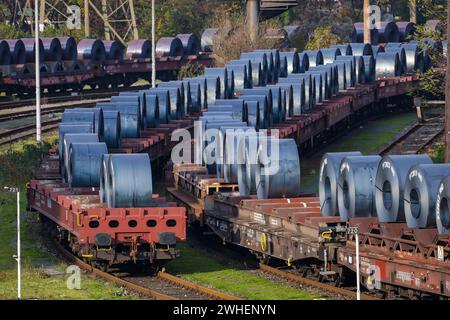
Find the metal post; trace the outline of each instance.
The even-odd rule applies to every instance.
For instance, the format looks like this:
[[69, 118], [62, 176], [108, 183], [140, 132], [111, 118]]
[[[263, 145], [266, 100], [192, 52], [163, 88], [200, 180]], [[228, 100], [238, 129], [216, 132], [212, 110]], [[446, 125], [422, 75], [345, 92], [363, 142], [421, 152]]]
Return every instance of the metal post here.
[[106, 22], [109, 21], [108, 16], [107, 9], [107, 5], [106, 0], [102, 0], [101, 3], [102, 7], [102, 11], [104, 23], [104, 30], [105, 40], [111, 40], [109, 24], [109, 23]]
[[155, 2], [156, 1], [152, 0], [152, 48], [152, 88], [156, 88], [156, 53], [155, 28]]
[[417, 1], [415, 0], [409, 0], [409, 4], [410, 18], [410, 22], [415, 23], [417, 23]]
[[364, 43], [371, 44], [371, 31], [372, 25], [370, 19], [370, 14], [369, 10], [370, 4], [370, 0], [364, 0], [363, 7], [363, 14], [364, 34]]
[[259, 31], [259, 0], [247, 0], [246, 14], [247, 16], [247, 25], [250, 38], [254, 43], [257, 39]]
[[19, 301], [21, 298], [21, 248], [20, 227], [20, 192], [18, 188], [17, 191], [17, 258], [18, 278], [18, 294], [17, 294]]
[[359, 246], [359, 238], [358, 233], [355, 234], [356, 250], [356, 272], [357, 290], [357, 300], [361, 300], [360, 289], [360, 265]]
[[41, 91], [40, 84], [40, 62], [39, 29], [39, 20], [38, 7], [39, 1], [35, 0], [35, 29], [35, 68], [36, 96], [36, 140], [41, 142], [41, 104], [40, 89]]
[[89, 7], [89, 0], [84, 0], [84, 21], [85, 37], [88, 38], [90, 37], [90, 24]]
[[133, 0], [129, 0], [129, 4], [131, 20], [131, 24], [133, 31], [133, 36], [134, 40], [138, 40], [139, 39], [139, 35], [137, 26], [135, 13]]
[[44, 25], [45, 19], [46, 0], [41, 0], [40, 3], [40, 31], [43, 32], [45, 27]]

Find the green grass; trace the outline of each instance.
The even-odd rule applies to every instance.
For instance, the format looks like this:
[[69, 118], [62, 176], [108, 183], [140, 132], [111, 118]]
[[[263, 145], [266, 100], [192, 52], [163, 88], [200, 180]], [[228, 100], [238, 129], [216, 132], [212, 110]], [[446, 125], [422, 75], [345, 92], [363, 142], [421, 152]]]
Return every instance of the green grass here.
[[[81, 274], [81, 290], [68, 290], [66, 283], [69, 275], [65, 273], [67, 266], [52, 255], [42, 243], [40, 225], [37, 219], [37, 213], [26, 212], [25, 184], [30, 178], [40, 156], [48, 151], [52, 143], [47, 142], [42, 144], [31, 143], [27, 144], [20, 144], [0, 154], [0, 218], [0, 299], [17, 299], [17, 281], [16, 262], [12, 257], [16, 252], [16, 199], [15, 194], [4, 193], [3, 186], [19, 186], [21, 190], [21, 206], [22, 274], [22, 298], [27, 299], [34, 298], [43, 299], [139, 299], [137, 295], [128, 293], [122, 288], [111, 284], [88, 274]], [[49, 275], [49, 271], [57, 272], [61, 275]]]
[[282, 283], [270, 281], [249, 271], [239, 270], [225, 265], [204, 253], [185, 244], [178, 244], [181, 251], [181, 257], [169, 263], [166, 267], [168, 271], [189, 280], [218, 289], [222, 291], [248, 299], [261, 300], [310, 300], [321, 297], [317, 295], [302, 291]]

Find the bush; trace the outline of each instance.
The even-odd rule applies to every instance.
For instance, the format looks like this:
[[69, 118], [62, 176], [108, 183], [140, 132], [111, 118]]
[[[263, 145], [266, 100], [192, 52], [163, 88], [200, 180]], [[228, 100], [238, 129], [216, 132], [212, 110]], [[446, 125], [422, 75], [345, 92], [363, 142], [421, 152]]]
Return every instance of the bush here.
[[309, 41], [306, 46], [306, 50], [317, 50], [322, 48], [326, 48], [332, 45], [338, 44], [344, 41], [337, 35], [333, 33], [331, 26], [321, 26], [316, 28], [311, 39]]

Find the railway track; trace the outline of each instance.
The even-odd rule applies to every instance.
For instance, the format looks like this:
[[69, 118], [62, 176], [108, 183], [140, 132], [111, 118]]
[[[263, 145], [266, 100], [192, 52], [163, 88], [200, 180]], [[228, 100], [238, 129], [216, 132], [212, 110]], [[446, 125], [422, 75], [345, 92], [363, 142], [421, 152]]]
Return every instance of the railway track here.
[[[344, 297], [348, 299], [356, 299], [356, 292], [348, 289], [338, 287], [324, 283], [300, 276], [299, 274], [293, 272], [293, 270], [285, 270], [271, 267], [265, 264], [260, 264], [260, 269], [264, 272], [273, 276], [285, 279], [291, 282], [315, 288], [328, 293]], [[364, 300], [381, 300], [374, 296], [362, 293], [361, 294], [361, 299]]]
[[[36, 134], [36, 124], [29, 124], [31, 125], [26, 125], [12, 129], [0, 132], [0, 146], [6, 145], [17, 141], [21, 139], [27, 138], [32, 136]], [[58, 119], [53, 119], [42, 122], [41, 130], [43, 134], [44, 133], [49, 132], [58, 128], [61, 118], [56, 118]]]
[[58, 242], [55, 239], [52, 244], [60, 255], [67, 261], [74, 264], [87, 271], [107, 281], [123, 287], [145, 297], [158, 300], [240, 300], [240, 298], [210, 288], [204, 287], [186, 280], [177, 277], [164, 272], [160, 272], [155, 276], [151, 276], [147, 274], [143, 275], [133, 275], [127, 272], [119, 271], [115, 274], [105, 272], [90, 265], [79, 259], [67, 250]]

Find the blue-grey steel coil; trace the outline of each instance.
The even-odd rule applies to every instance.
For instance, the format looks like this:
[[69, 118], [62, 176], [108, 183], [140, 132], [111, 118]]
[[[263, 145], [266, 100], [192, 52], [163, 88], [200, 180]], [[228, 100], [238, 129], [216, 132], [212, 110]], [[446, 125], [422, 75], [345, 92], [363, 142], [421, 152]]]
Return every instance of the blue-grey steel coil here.
[[308, 56], [309, 60], [309, 67], [313, 67], [324, 64], [324, 59], [321, 50], [313, 50], [309, 51], [305, 51], [305, 52]]
[[[260, 170], [256, 170], [256, 177], [257, 195], [259, 199], [278, 198], [285, 198], [298, 197], [300, 194], [300, 183], [301, 179], [300, 170], [300, 160], [298, 148], [294, 139], [269, 139], [267, 144], [263, 143], [259, 143], [258, 153], [257, 157]], [[278, 150], [274, 150], [276, 147]]]
[[171, 106], [171, 102], [169, 94], [170, 93], [166, 90], [153, 89], [146, 91], [147, 96], [148, 95], [154, 95], [158, 97], [159, 105], [159, 123], [162, 124], [167, 124], [169, 121], [169, 117]]
[[214, 50], [214, 39], [218, 33], [219, 29], [215, 28], [208, 28], [206, 29], [205, 29], [201, 37], [201, 47], [204, 52], [213, 52]]
[[197, 83], [192, 83], [190, 84], [191, 102], [191, 110], [189, 111], [197, 112], [201, 111], [202, 107], [203, 107], [202, 98], [202, 90], [199, 82], [195, 82]]
[[161, 37], [156, 44], [156, 55], [160, 57], [165, 57], [169, 56], [173, 57], [182, 56], [184, 51], [182, 43], [180, 39], [173, 37]]
[[59, 39], [60, 38], [51, 38], [43, 37], [45, 38], [40, 38], [43, 44], [44, 50], [44, 60], [47, 61], [61, 61], [63, 56], [63, 53], [61, 43]]
[[80, 122], [87, 123], [91, 123], [93, 127], [94, 133], [98, 133], [96, 132], [95, 131], [96, 127], [95, 126], [95, 113], [92, 109], [88, 109], [79, 111], [68, 109], [63, 112], [61, 123], [75, 123]]
[[277, 83], [282, 74], [287, 76], [288, 72], [288, 58], [285, 56], [281, 57], [280, 55], [280, 64], [278, 72], [278, 77], [276, 82], [274, 83]]
[[261, 62], [253, 61], [250, 60], [252, 74], [251, 75], [252, 83], [252, 87], [257, 87], [265, 85], [264, 80], [264, 76], [262, 67]]
[[365, 83], [365, 65], [364, 61], [363, 56], [354, 56], [355, 64], [355, 69], [356, 83], [358, 84]]
[[338, 89], [341, 90], [346, 90], [347, 88], [347, 65], [346, 61], [336, 61], [332, 64], [335, 66], [336, 66], [337, 73], [336, 74], [338, 81]]
[[365, 75], [365, 82], [367, 83], [375, 81], [375, 60], [373, 56], [363, 56]]
[[70, 145], [68, 167], [66, 168], [67, 172], [67, 177], [68, 183], [71, 188], [90, 187], [100, 187], [100, 167], [102, 156], [109, 152], [105, 143], [75, 143], [75, 142]]
[[269, 59], [266, 53], [264, 52], [244, 52], [246, 53], [241, 53], [240, 60], [249, 60], [253, 62], [259, 62], [261, 65], [262, 74], [262, 78], [261, 85], [263, 86], [269, 83], [269, 72], [271, 72], [271, 68], [269, 71]]
[[102, 157], [100, 167], [100, 184], [99, 191], [100, 203], [107, 204], [111, 201], [110, 198], [110, 194], [108, 186], [109, 186], [109, 175], [108, 168], [109, 164], [110, 154], [104, 154]]
[[[180, 112], [180, 117], [184, 115], [187, 111], [187, 98], [186, 94], [188, 90], [190, 93], [190, 85], [187, 91], [185, 88], [185, 83], [182, 81], [170, 81], [168, 82], [162, 82], [158, 85], [158, 89], [169, 89], [178, 88], [180, 97], [179, 98], [179, 103], [181, 104], [180, 109], [178, 112]], [[173, 98], [171, 98], [171, 103], [172, 109], [175, 102]], [[176, 92], [173, 92], [174, 96], [172, 97], [176, 97]], [[172, 90], [175, 91], [177, 90]]]
[[49, 69], [49, 73], [53, 74], [66, 71], [64, 70], [64, 66], [62, 62], [63, 61], [49, 61], [45, 63], [48, 67]]
[[337, 56], [341, 56], [342, 54], [340, 49], [338, 48], [325, 48], [327, 49], [322, 49], [320, 50], [322, 54], [323, 58], [323, 62], [321, 64], [333, 63], [336, 59]]
[[342, 160], [339, 171], [338, 190], [338, 203], [339, 213], [341, 221], [348, 221], [352, 218], [357, 217], [368, 217], [376, 215], [375, 204], [375, 187], [376, 171], [381, 160], [381, 156], [347, 156]]
[[383, 46], [379, 45], [373, 45], [372, 48], [373, 55], [376, 60], [377, 55], [380, 53], [385, 52], [385, 50]]
[[396, 52], [398, 53], [401, 67], [401, 75], [406, 73], [407, 65], [407, 60], [406, 53], [405, 49], [401, 47], [401, 45], [398, 47], [394, 45], [392, 46], [386, 46], [385, 48], [385, 52]]
[[[183, 111], [182, 111], [184, 108], [182, 104], [181, 96], [181, 92], [179, 88], [169, 87], [165, 88], [160, 89], [162, 90], [168, 90], [170, 98], [170, 115], [169, 119], [177, 120], [181, 118]], [[191, 86], [191, 100], [192, 98], [192, 94], [193, 89]]]
[[102, 41], [97, 39], [83, 39], [79, 41], [77, 46], [78, 60], [90, 60], [94, 62], [103, 63], [106, 58], [106, 50], [104, 45]]
[[279, 51], [275, 49], [258, 49], [254, 51], [257, 52], [265, 52], [268, 58], [270, 74], [269, 72], [269, 81], [273, 83], [279, 82], [278, 81], [278, 80], [280, 72], [280, 58]]
[[246, 101], [247, 110], [248, 114], [248, 122], [247, 120], [248, 125], [254, 127], [257, 132], [260, 128], [260, 115], [259, 102], [257, 101]]
[[128, 42], [125, 56], [126, 56], [127, 59], [151, 59], [152, 53], [152, 46], [150, 40], [139, 39], [137, 40], [133, 40], [129, 42]]
[[306, 105], [305, 88], [305, 82], [304, 78], [300, 79], [290, 78], [280, 78], [278, 84], [283, 85], [288, 85], [292, 86], [293, 98], [293, 105], [292, 116], [296, 116], [301, 115]]
[[248, 88], [252, 88], [250, 82], [248, 78], [247, 67], [246, 65], [227, 65], [226, 68], [234, 73], [234, 80], [235, 90], [238, 91]]
[[[264, 124], [266, 124], [266, 128], [268, 128], [272, 126], [273, 122], [272, 114], [274, 105], [273, 104], [274, 99], [273, 97], [272, 90], [266, 86], [266, 87], [255, 88], [251, 89], [245, 89], [241, 91], [240, 92], [240, 99], [246, 100], [245, 99], [241, 97], [250, 96], [255, 96], [264, 95], [267, 97], [267, 101], [268, 105], [267, 104], [269, 114], [271, 115], [267, 115], [264, 117], [264, 121], [268, 121]], [[260, 107], [262, 107], [262, 103], [260, 100]]]
[[103, 110], [104, 128], [104, 141], [109, 148], [120, 148], [121, 126], [120, 112], [112, 110]]
[[424, 64], [423, 55], [421, 51], [421, 50], [417, 44], [405, 44], [401, 46], [405, 50], [406, 58], [406, 73], [411, 74], [417, 71], [422, 72], [424, 69]]
[[140, 121], [139, 120], [140, 128], [140, 129], [144, 129], [146, 125], [146, 102], [144, 102], [143, 95], [139, 93], [135, 95], [128, 95], [112, 96], [111, 99], [111, 103], [129, 103], [133, 105], [138, 105], [139, 109]]
[[256, 133], [255, 129], [251, 127], [245, 127], [239, 128], [226, 130], [224, 138], [223, 151], [224, 149], [223, 158], [223, 176], [226, 183], [238, 183], [238, 168], [239, 164], [238, 153], [238, 145], [240, 140], [244, 137], [249, 136], [257, 134]]
[[102, 111], [109, 111], [111, 110], [120, 112], [121, 128], [121, 138], [139, 138], [140, 136], [141, 121], [140, 108], [138, 104], [130, 101], [126, 102], [100, 103], [96, 105], [104, 110]]
[[[299, 56], [297, 52], [280, 52], [281, 65], [280, 66], [281, 70], [280, 77], [287, 77], [288, 74], [293, 73], [299, 73], [300, 71], [300, 63]], [[286, 65], [282, 64], [286, 63]]]
[[10, 48], [8, 42], [4, 41], [5, 40], [0, 40], [0, 65], [10, 65], [11, 63], [11, 53]]
[[337, 75], [337, 70], [335, 65], [333, 64], [328, 64], [320, 66], [313, 68], [309, 70], [314, 72], [317, 71], [325, 72], [326, 76], [322, 76], [325, 78], [327, 82], [326, 87], [327, 88], [326, 97], [327, 99], [331, 98], [335, 93], [336, 95], [338, 90]]
[[203, 112], [203, 116], [208, 116], [208, 115], [212, 116], [215, 114], [226, 113], [230, 115], [232, 119], [237, 120], [241, 122], [247, 122], [248, 120], [248, 116], [246, 103], [242, 100], [239, 101], [242, 101], [242, 106], [241, 103], [233, 105], [214, 105], [209, 107], [207, 112]]
[[370, 44], [360, 43], [351, 43], [348, 45], [350, 45], [352, 52], [352, 54], [350, 55], [357, 56], [372, 56], [373, 54], [372, 46]]
[[396, 77], [401, 75], [401, 70], [402, 68], [399, 56], [397, 52], [386, 52], [377, 54], [376, 63], [376, 69], [375, 76], [376, 74], [376, 79], [380, 78], [389, 77]]
[[112, 154], [109, 156], [108, 171], [109, 177], [107, 191], [109, 195], [108, 207], [113, 208], [151, 207], [153, 203], [152, 196], [153, 191], [151, 162], [148, 154]]
[[85, 69], [84, 65], [79, 61], [75, 60], [65, 60], [67, 61], [63, 61], [64, 70], [69, 73], [75, 73], [84, 71]]
[[263, 94], [259, 95], [246, 95], [240, 96], [240, 99], [244, 100], [245, 102], [252, 101], [258, 101], [259, 106], [260, 110], [260, 129], [266, 129], [271, 127], [272, 121], [272, 114], [271, 103], [269, 103], [269, 100], [271, 100], [271, 95], [269, 96], [266, 94]]
[[247, 60], [243, 59], [245, 60], [230, 60], [227, 64], [226, 66], [236, 66], [234, 65], [241, 66], [245, 66], [246, 68], [246, 76], [247, 80], [246, 84], [246, 88], [252, 88], [253, 86], [253, 71], [252, 62], [251, 60]]
[[[354, 87], [356, 84], [358, 79], [357, 78], [357, 68], [358, 70], [357, 60], [355, 56], [340, 56], [339, 58], [338, 56], [336, 62], [339, 62], [343, 61], [347, 63], [346, 67], [346, 71], [347, 87]], [[360, 62], [362, 60], [358, 59], [359, 61]], [[361, 62], [360, 64], [359, 62], [359, 67], [361, 64]]]
[[349, 56], [353, 55], [352, 47], [351, 44], [343, 44], [341, 45], [333, 45], [329, 47], [332, 48], [336, 48], [340, 49], [341, 53], [341, 55], [344, 55]]
[[[58, 145], [59, 159], [62, 159], [63, 155], [63, 147], [64, 135], [67, 133], [94, 133], [94, 129], [93, 122], [83, 122], [75, 121], [77, 122], [65, 123], [61, 123], [58, 130], [59, 134]], [[60, 166], [64, 165], [62, 164], [64, 163], [60, 162]]]
[[379, 23], [380, 28], [378, 28], [379, 36], [379, 42], [381, 43], [400, 42], [401, 36], [401, 35], [396, 23], [392, 21], [383, 21]]
[[282, 111], [282, 120], [285, 121], [287, 116], [288, 117], [292, 117], [293, 116], [294, 108], [294, 96], [293, 87], [291, 84], [285, 83], [279, 83], [275, 86], [277, 86], [285, 93], [281, 96], [286, 100], [281, 104], [286, 108]]
[[323, 216], [338, 216], [339, 213], [338, 208], [338, 186], [340, 165], [343, 159], [348, 156], [362, 156], [361, 152], [335, 152], [333, 153], [327, 153], [322, 157], [321, 162], [319, 176], [319, 194], [321, 210]]
[[26, 57], [25, 46], [22, 40], [18, 39], [7, 39], [3, 41], [5, 41], [8, 43], [11, 55], [11, 64], [22, 64], [26, 63]]
[[[363, 43], [364, 41], [364, 23], [355, 23], [354, 26], [353, 30], [350, 37], [350, 42], [355, 43]], [[380, 41], [380, 37], [379, 30], [374, 28], [370, 30], [371, 36], [371, 44], [373, 45], [377, 45]]]
[[204, 106], [207, 107], [208, 105], [212, 105], [215, 104], [216, 100], [221, 98], [220, 97], [220, 81], [219, 77], [213, 77], [203, 76], [201, 77], [191, 78], [195, 81], [200, 81], [200, 82], [204, 81], [206, 86], [204, 100], [205, 98]]
[[[186, 105], [185, 113], [189, 112], [192, 108], [193, 102], [192, 104], [191, 90], [191, 86], [196, 86], [196, 87], [200, 86], [200, 101], [198, 104], [200, 107], [200, 109], [207, 106], [207, 82], [205, 77], [198, 77], [194, 78], [184, 78], [182, 81], [184, 85], [184, 88], [186, 99], [185, 107]], [[198, 105], [197, 108], [198, 110]]]
[[[23, 38], [21, 39], [24, 45], [26, 62], [31, 63], [35, 63], [35, 39], [33, 38]], [[39, 45], [40, 61], [41, 63], [45, 61], [44, 48], [43, 44], [41, 39], [39, 39]]]
[[201, 49], [201, 42], [199, 38], [196, 35], [192, 34], [178, 34], [176, 37], [181, 40], [181, 41], [183, 48], [184, 55], [197, 55], [200, 53]]
[[406, 178], [410, 168], [419, 164], [431, 164], [433, 163], [429, 156], [425, 155], [388, 155], [383, 157], [377, 169], [376, 181], [375, 200], [377, 216], [380, 222], [405, 222], [404, 199], [404, 190]]
[[437, 228], [440, 235], [450, 235], [450, 208], [449, 204], [450, 198], [450, 177], [446, 177], [442, 179], [442, 180], [438, 188], [438, 193], [436, 199], [436, 207], [435, 211], [436, 221]]
[[285, 114], [284, 113], [286, 109], [286, 104], [285, 106], [286, 100], [285, 91], [281, 89], [278, 85], [267, 85], [269, 86], [265, 87], [270, 89], [272, 94], [272, 115], [273, 123], [279, 123], [283, 121], [284, 121]]
[[76, 40], [72, 37], [58, 37], [59, 40], [61, 45], [62, 53], [62, 60], [67, 61], [73, 61], [77, 60], [77, 44]]
[[325, 71], [316, 71], [312, 70], [305, 73], [311, 75], [316, 87], [316, 93], [315, 97], [316, 103], [320, 103], [328, 99], [328, 85], [327, 72]]
[[92, 133], [88, 134], [84, 133], [67, 133], [64, 135], [63, 144], [62, 157], [61, 162], [63, 163], [62, 168], [62, 177], [65, 182], [69, 181], [68, 180], [67, 173], [67, 169], [69, 166], [69, 155], [70, 147], [72, 143], [100, 143], [97, 135]]
[[[103, 141], [104, 133], [104, 118], [102, 109], [97, 107], [93, 107], [95, 108], [82, 108], [66, 109], [65, 112], [85, 112], [89, 113], [93, 112], [94, 114], [94, 132], [98, 135], [100, 143], [101, 142]], [[75, 119], [71, 117], [68, 117], [66, 122], [73, 122], [72, 119]], [[84, 119], [80, 119], [80, 121], [84, 121]]]
[[298, 52], [300, 65], [299, 73], [302, 73], [309, 70], [310, 66], [310, 63], [308, 54], [305, 53], [307, 52], [300, 52], [299, 54]]
[[308, 75], [304, 73], [302, 74], [293, 74], [289, 75], [287, 79], [291, 79], [295, 81], [304, 80], [304, 96], [305, 98], [304, 103], [302, 107], [302, 112], [308, 110], [312, 109], [312, 108], [315, 104], [315, 96], [316, 94], [315, 83], [312, 79], [311, 75]]
[[[227, 161], [234, 160], [235, 155], [229, 153], [233, 152], [229, 149], [228, 154], [226, 149], [228, 146], [231, 150], [231, 144], [232, 138], [230, 139], [233, 135], [234, 132], [245, 132], [248, 130], [252, 130], [252, 132], [256, 132], [253, 127], [243, 126], [235, 126], [231, 125], [229, 126], [223, 126], [218, 129], [218, 142], [216, 146], [215, 158], [216, 168], [216, 173], [218, 178], [220, 179], [224, 178], [225, 182], [230, 182], [232, 178], [230, 175], [232, 169], [233, 163], [228, 167], [227, 172], [228, 177], [225, 177], [225, 169]], [[226, 145], [226, 140], [229, 140], [229, 146]], [[237, 176], [236, 181], [237, 183]]]
[[450, 164], [421, 164], [411, 167], [409, 170], [406, 177], [404, 189], [404, 207], [407, 226], [412, 229], [419, 228], [423, 228], [436, 227], [435, 207], [440, 184], [443, 178], [447, 177], [450, 170]]
[[400, 35], [400, 42], [405, 42], [411, 39], [409, 38], [412, 36], [413, 36], [416, 30], [416, 28], [415, 23], [411, 22], [396, 22]]
[[[229, 86], [230, 82], [229, 77], [231, 76], [234, 77], [234, 73], [227, 70], [227, 68], [205, 68], [205, 73], [203, 74], [207, 77], [218, 77], [220, 80], [220, 88], [221, 94], [220, 98], [223, 99], [228, 99], [232, 97], [231, 92], [234, 92], [234, 88], [230, 88]], [[235, 84], [234, 83], [234, 79], [232, 79], [231, 83]]]
[[125, 55], [125, 48], [122, 43], [116, 40], [102, 40], [105, 48], [106, 55], [106, 59], [109, 60], [123, 60]]
[[160, 109], [159, 98], [157, 95], [153, 95], [148, 93], [145, 93], [146, 101], [146, 124], [148, 128], [159, 128], [160, 126]]

